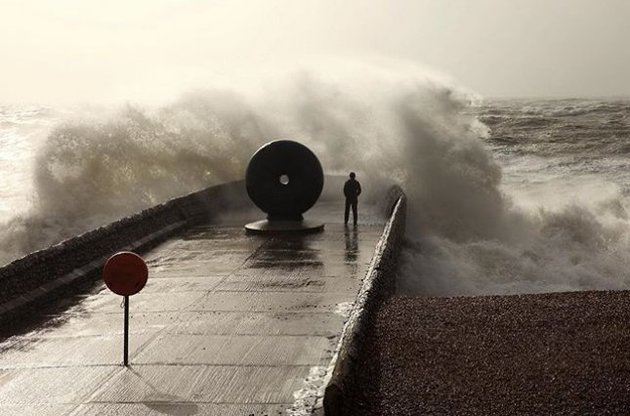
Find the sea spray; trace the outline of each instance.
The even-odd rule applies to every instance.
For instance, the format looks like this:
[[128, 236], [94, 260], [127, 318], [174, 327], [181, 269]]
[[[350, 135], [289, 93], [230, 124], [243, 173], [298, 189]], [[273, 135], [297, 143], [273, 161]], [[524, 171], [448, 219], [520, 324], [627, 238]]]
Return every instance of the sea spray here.
[[[260, 145], [277, 138], [290, 138], [301, 141], [315, 151], [328, 173], [345, 173], [349, 170], [360, 171], [367, 195], [383, 193], [376, 184], [400, 180], [404, 175], [400, 143], [395, 136], [394, 102], [411, 91], [424, 90], [427, 97], [447, 89], [421, 71], [403, 70], [347, 62], [335, 69], [300, 69], [265, 78], [256, 87], [249, 83], [232, 87], [210, 88], [189, 92], [170, 104], [155, 107], [131, 104], [115, 111], [92, 109], [87, 116], [82, 112], [61, 122], [38, 148], [33, 175], [34, 191], [32, 207], [5, 221], [1, 229], [0, 250], [4, 262], [176, 196], [218, 183], [242, 178], [248, 159]], [[426, 108], [422, 116], [428, 120], [441, 109]]]
[[[489, 110], [465, 110], [472, 114], [488, 111], [493, 115], [482, 117], [492, 128], [491, 134], [481, 136], [486, 144], [490, 144], [511, 178], [507, 184], [496, 181], [495, 168], [484, 162], [476, 164], [459, 184], [470, 192], [479, 188], [478, 179], [492, 186], [482, 193], [493, 197], [481, 199], [489, 206], [480, 210], [468, 210], [470, 199], [466, 191], [458, 190], [463, 198], [453, 198], [451, 203], [462, 207], [463, 221], [445, 209], [443, 217], [428, 223], [439, 224], [442, 220], [453, 228], [421, 232], [417, 225], [409, 227], [407, 245], [404, 251], [398, 286], [400, 293], [435, 296], [530, 293], [568, 290], [625, 289], [630, 287], [629, 225], [627, 211], [628, 182], [626, 161], [614, 157], [623, 141], [624, 128], [618, 123], [628, 117], [628, 102], [602, 104], [567, 100], [567, 102], [547, 102], [535, 107], [523, 102], [512, 109], [507, 104], [497, 103]], [[453, 165], [464, 166], [475, 158], [482, 141], [476, 140], [477, 145], [458, 156]], [[418, 202], [430, 204], [428, 209], [436, 209], [430, 194], [420, 198], [412, 198], [412, 210], [419, 208]], [[435, 159], [447, 160], [446, 151]], [[606, 109], [606, 117], [601, 116], [602, 107]], [[510, 193], [510, 199], [498, 190]], [[417, 220], [421, 214], [409, 216]]]
[[52, 129], [47, 138], [37, 149], [32, 177], [34, 191], [32, 206], [4, 223], [1, 230], [0, 249], [4, 262], [36, 250], [177, 196], [219, 183], [239, 179], [242, 175], [244, 163], [268, 133], [260, 130], [246, 105], [239, 101], [234, 93], [216, 92], [206, 92], [187, 95], [169, 106], [148, 109], [135, 105], [127, 105], [117, 111], [100, 110], [76, 113]]
[[[502, 151], [506, 144], [526, 142], [527, 136], [510, 137], [505, 131], [519, 133], [528, 125], [547, 129], [558, 115], [553, 106], [539, 118], [535, 108], [524, 112], [532, 120], [512, 120], [513, 114], [479, 114], [479, 98], [419, 69], [407, 66], [346, 63], [342, 67], [289, 71], [254, 88], [247, 86], [193, 91], [163, 107], [128, 105], [114, 112], [94, 112], [89, 116], [77, 114], [58, 125], [38, 148], [34, 172], [33, 206], [3, 223], [0, 251], [4, 262], [173, 197], [218, 183], [242, 178], [248, 158], [261, 145], [274, 138], [291, 138], [303, 142], [317, 153], [327, 173], [358, 171], [365, 189], [378, 198], [385, 190], [381, 183], [400, 182], [409, 197], [407, 240], [402, 256], [398, 285], [400, 292], [417, 295], [459, 295], [620, 288], [630, 287], [629, 238], [625, 191], [599, 177], [589, 189], [607, 190], [580, 195], [581, 199], [559, 197], [560, 203], [549, 205], [545, 199], [524, 200], [516, 182], [505, 184], [502, 169], [516, 177], [511, 164], [547, 166], [540, 156], [514, 156], [515, 150]], [[623, 109], [608, 128], [618, 130], [625, 113]], [[571, 104], [565, 111], [575, 114], [592, 114]], [[523, 180], [545, 178], [533, 170]], [[540, 146], [547, 143], [542, 135], [532, 138]], [[550, 186], [554, 195], [564, 195], [561, 188]], [[596, 112], [611, 110], [598, 105]], [[619, 150], [610, 139], [609, 147]]]

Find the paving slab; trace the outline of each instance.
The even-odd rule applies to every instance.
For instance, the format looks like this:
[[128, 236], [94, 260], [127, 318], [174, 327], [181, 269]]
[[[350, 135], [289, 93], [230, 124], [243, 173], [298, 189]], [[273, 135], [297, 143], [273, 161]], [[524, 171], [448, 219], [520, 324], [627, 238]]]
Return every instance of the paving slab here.
[[269, 296], [269, 292], [224, 292], [210, 292], [192, 306], [189, 310], [202, 311], [231, 311], [264, 312], [276, 311], [283, 312], [302, 312], [306, 311], [315, 312], [328, 312], [335, 311], [338, 305], [345, 301], [353, 301], [354, 297], [349, 299], [346, 293], [303, 293], [273, 292], [273, 296]]
[[[20, 342], [16, 342], [1, 353], [3, 358], [0, 364], [0, 369], [17, 368], [54, 367], [92, 365], [116, 365], [121, 361], [122, 341], [118, 334], [100, 335], [86, 337], [63, 337], [49, 338], [23, 337]], [[135, 333], [129, 345], [129, 353], [131, 358], [153, 337], [159, 332], [154, 327], [153, 330], [148, 330], [141, 333]]]
[[36, 406], [52, 404], [60, 405], [81, 403], [87, 400], [93, 391], [100, 387], [106, 380], [110, 378], [120, 370], [120, 366], [94, 366], [84, 365], [82, 366], [58, 367], [38, 367], [0, 370], [0, 411], [4, 411], [4, 405], [12, 406], [19, 405]]
[[299, 366], [235, 366], [231, 365], [221, 366], [193, 365], [141, 365], [128, 369], [122, 368], [90, 398], [90, 402], [107, 402], [140, 403], [148, 401], [159, 401], [215, 403], [263, 403], [272, 404], [293, 402], [293, 393], [301, 388], [306, 368]]
[[[180, 403], [168, 400], [168, 399], [160, 401], [146, 401], [142, 403], [93, 403], [79, 406], [75, 411], [71, 413], [74, 416], [90, 416], [113, 415], [156, 416], [172, 415], [185, 416], [189, 415], [224, 416], [276, 416], [286, 414], [286, 409], [291, 407], [292, 403], [278, 404], [218, 404], [196, 403]], [[57, 415], [54, 413], [45, 413], [42, 415]], [[35, 416], [37, 413], [31, 413]]]
[[16, 405], [3, 405], [0, 409], [0, 416], [12, 416], [16, 415], [25, 416], [55, 416], [67, 414], [73, 411], [76, 405], [63, 405], [49, 404], [41, 405], [43, 404], [35, 405], [18, 404]]
[[326, 364], [330, 351], [336, 346], [331, 344], [331, 339], [320, 336], [294, 336], [284, 335], [280, 336], [256, 335], [200, 335], [166, 334], [158, 338], [133, 361], [139, 364], [156, 364], [176, 362], [186, 364], [233, 365], [237, 366], [254, 365], [274, 366], [283, 365], [298, 365], [305, 366]]
[[130, 368], [122, 367], [122, 298], [111, 293], [102, 285], [85, 294], [72, 296], [60, 301], [55, 313], [41, 316], [43, 325], [0, 342], [0, 414], [75, 415], [287, 415], [308, 414], [313, 404], [313, 392], [321, 386], [344, 324], [383, 230], [384, 220], [373, 207], [363, 207], [362, 222], [357, 228], [343, 226], [339, 221], [343, 216], [343, 206], [338, 203], [321, 203], [308, 215], [326, 224], [324, 232], [302, 236], [247, 236], [241, 226], [248, 221], [205, 224], [184, 231], [145, 254], [150, 274], [145, 290], [130, 298]]
[[173, 277], [157, 277], [153, 276], [151, 280], [151, 284], [145, 287], [142, 291], [143, 294], [156, 293], [169, 293], [192, 292], [208, 292], [215, 288], [225, 280], [226, 276], [214, 275], [208, 275], [200, 277], [185, 277], [183, 276], [179, 278]]
[[358, 291], [361, 282], [354, 278], [332, 277], [325, 276], [319, 277], [305, 272], [305, 276], [275, 275], [259, 276], [255, 274], [249, 275], [233, 275], [225, 279], [215, 287], [217, 291], [260, 291], [264, 292], [268, 291], [279, 292], [285, 291], [290, 292], [345, 292], [353, 290]]
[[[327, 336], [336, 335], [346, 319], [343, 314], [336, 311], [328, 313], [306, 312], [278, 312], [262, 313], [204, 311], [206, 312], [164, 312], [134, 313], [130, 314], [130, 333], [139, 334], [161, 330], [165, 333], [186, 334], [229, 335], [233, 334], [252, 335], [304, 335]], [[14, 336], [7, 342], [0, 344], [0, 350], [15, 348], [15, 344], [25, 339], [27, 343], [38, 338], [90, 337], [122, 334], [123, 313], [114, 314], [95, 314], [51, 317], [49, 321], [53, 326], [41, 327], [24, 336]]]
[[[282, 312], [260, 313], [234, 312], [199, 312], [179, 315], [179, 322], [175, 325], [169, 326], [165, 332], [180, 334], [196, 334], [219, 335], [239, 334], [244, 335], [306, 335], [330, 337], [338, 334], [338, 328], [343, 325], [345, 319], [343, 315], [335, 312], [325, 313], [316, 313], [304, 312], [296, 313]], [[204, 316], [208, 314], [212, 316]]]

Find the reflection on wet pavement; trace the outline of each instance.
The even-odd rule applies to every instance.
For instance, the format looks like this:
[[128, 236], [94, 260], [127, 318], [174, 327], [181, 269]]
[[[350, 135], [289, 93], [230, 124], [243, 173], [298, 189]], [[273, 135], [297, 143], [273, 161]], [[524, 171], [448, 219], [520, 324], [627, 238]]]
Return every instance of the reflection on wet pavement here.
[[356, 261], [359, 253], [358, 234], [358, 226], [344, 226], [345, 248], [345, 258], [347, 263], [352, 263]]

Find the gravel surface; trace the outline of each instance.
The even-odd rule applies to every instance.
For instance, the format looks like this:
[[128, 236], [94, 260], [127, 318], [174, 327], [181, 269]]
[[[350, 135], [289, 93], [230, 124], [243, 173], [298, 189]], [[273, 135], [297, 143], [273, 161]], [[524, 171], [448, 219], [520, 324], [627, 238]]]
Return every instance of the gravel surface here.
[[516, 414], [547, 415], [630, 415], [630, 291], [611, 292], [580, 292], [534, 295], [443, 298], [428, 298], [392, 297], [383, 304], [365, 344], [361, 359], [359, 378], [351, 395], [352, 415], [464, 415]]

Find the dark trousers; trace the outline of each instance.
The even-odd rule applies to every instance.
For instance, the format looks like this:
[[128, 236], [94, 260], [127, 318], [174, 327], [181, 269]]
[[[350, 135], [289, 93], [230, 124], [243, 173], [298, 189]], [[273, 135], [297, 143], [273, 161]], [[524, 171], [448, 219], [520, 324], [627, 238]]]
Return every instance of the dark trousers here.
[[351, 208], [352, 206], [353, 220], [354, 224], [357, 224], [357, 216], [358, 218], [357, 209], [357, 200], [354, 200], [346, 199], [345, 209], [344, 220], [344, 224], [348, 224], [350, 206]]

